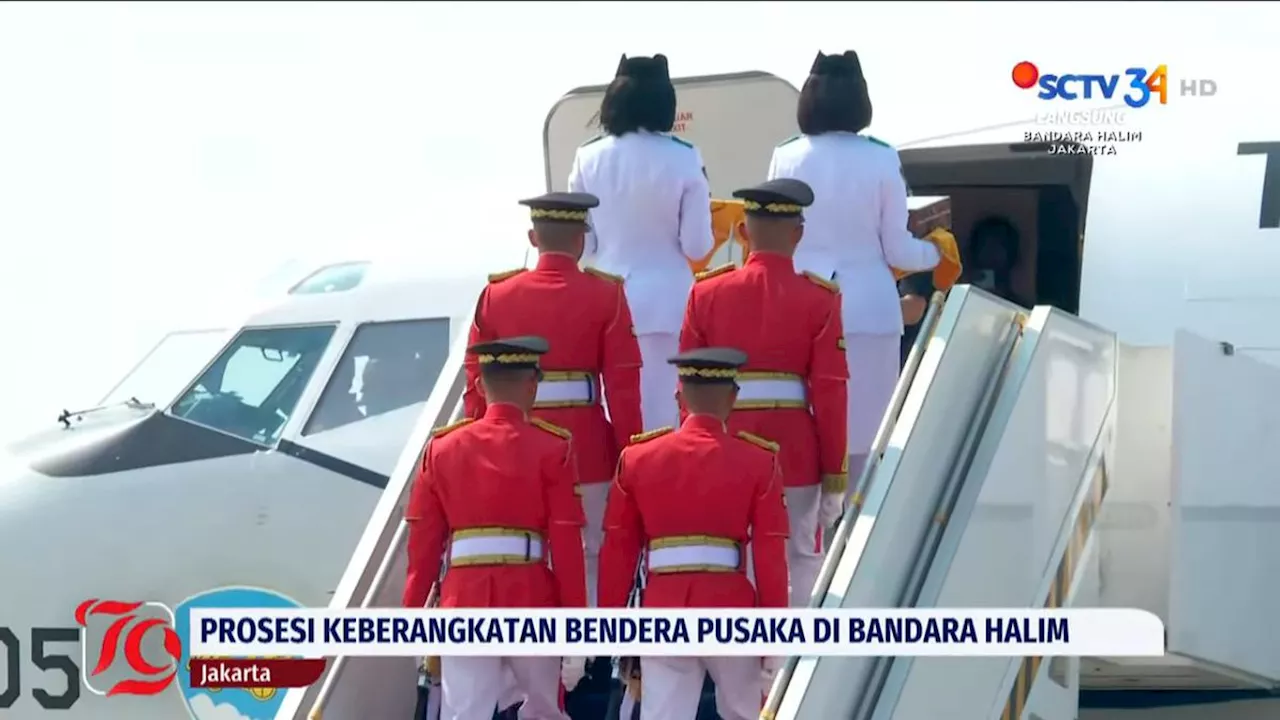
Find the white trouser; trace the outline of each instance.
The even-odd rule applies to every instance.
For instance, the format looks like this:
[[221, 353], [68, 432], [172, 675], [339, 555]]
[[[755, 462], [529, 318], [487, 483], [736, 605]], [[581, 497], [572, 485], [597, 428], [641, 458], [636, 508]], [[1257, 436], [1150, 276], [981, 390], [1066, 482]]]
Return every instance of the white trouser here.
[[425, 715], [423, 720], [441, 720], [441, 701], [442, 689], [438, 679], [432, 679], [428, 687], [429, 693]]
[[790, 533], [787, 545], [787, 556], [790, 580], [790, 603], [792, 607], [808, 607], [812, 589], [820, 572], [823, 559], [823, 547], [818, 512], [821, 499], [821, 485], [784, 488], [790, 527]]
[[677, 333], [645, 333], [637, 338], [643, 364], [640, 373], [641, 406], [643, 427], [646, 431], [666, 426], [676, 427], [679, 423], [679, 409], [675, 398], [678, 382], [677, 369], [668, 363], [668, 359], [678, 354], [679, 338]]
[[503, 664], [502, 669], [501, 691], [498, 700], [498, 710], [502, 711], [525, 700], [526, 696], [510, 666]]
[[[853, 496], [856, 492], [858, 483], [869, 455], [849, 455], [849, 484], [845, 496], [845, 506], [846, 510], [851, 506]], [[824, 529], [824, 552], [830, 547], [839, 523], [838, 521], [835, 525]]]
[[850, 377], [848, 384], [848, 454], [853, 455], [865, 455], [869, 453], [876, 433], [891, 400], [900, 372], [900, 335], [847, 334], [845, 338], [847, 359]]
[[655, 657], [643, 659], [643, 695], [640, 714], [642, 720], [692, 720], [696, 717], [705, 675], [709, 673], [714, 684], [717, 713], [722, 720], [757, 720], [762, 710], [764, 689], [761, 658], [747, 657], [695, 657], [661, 658]]
[[520, 720], [568, 720], [568, 716], [559, 709], [559, 696], [561, 659], [552, 657], [443, 657], [441, 670], [443, 695], [440, 720], [490, 720], [499, 706], [502, 693], [502, 680], [505, 668], [509, 669], [523, 692], [524, 703], [519, 714]]
[[624, 688], [623, 692], [622, 701], [620, 707], [620, 711], [618, 716], [619, 720], [631, 720], [636, 706], [635, 698]]
[[581, 499], [586, 521], [584, 536], [585, 564], [588, 600], [589, 606], [595, 607], [597, 602], [598, 564], [599, 554], [603, 539], [603, 520], [611, 481], [579, 485], [582, 494]]

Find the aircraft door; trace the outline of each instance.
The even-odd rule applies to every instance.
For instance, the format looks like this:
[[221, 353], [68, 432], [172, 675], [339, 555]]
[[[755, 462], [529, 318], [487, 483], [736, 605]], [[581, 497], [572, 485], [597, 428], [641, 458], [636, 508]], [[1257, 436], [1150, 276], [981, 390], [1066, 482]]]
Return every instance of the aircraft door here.
[[[761, 182], [765, 179], [773, 148], [798, 132], [796, 108], [800, 92], [788, 82], [768, 72], [748, 72], [673, 79], [678, 95], [677, 119], [673, 134], [694, 144], [701, 153], [713, 198], [728, 199], [734, 190]], [[598, 111], [607, 85], [575, 88], [558, 101], [549, 112], [544, 125], [544, 153], [547, 189], [551, 191], [564, 191], [577, 147], [601, 133]], [[699, 267], [741, 260], [741, 254], [723, 233], [717, 233], [718, 247], [709, 259], [695, 265]]]
[[1280, 368], [1257, 358], [1233, 352], [1230, 346], [1179, 330], [1174, 339], [1173, 393], [1173, 455], [1170, 594], [1167, 626], [1169, 651], [1264, 686], [1280, 685], [1280, 647], [1268, 633], [1257, 630], [1273, 625], [1276, 592], [1280, 589], [1280, 561], [1273, 549], [1280, 545], [1280, 487], [1275, 481], [1274, 443], [1280, 432]]

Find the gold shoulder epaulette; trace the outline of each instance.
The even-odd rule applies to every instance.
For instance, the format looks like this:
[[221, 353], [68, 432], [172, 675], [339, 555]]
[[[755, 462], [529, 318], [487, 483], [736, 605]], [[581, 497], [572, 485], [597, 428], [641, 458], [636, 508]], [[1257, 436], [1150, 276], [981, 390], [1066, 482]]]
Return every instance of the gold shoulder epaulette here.
[[534, 417], [530, 419], [531, 424], [545, 431], [565, 439], [572, 439], [572, 433], [567, 429], [539, 418]]
[[625, 281], [623, 277], [594, 268], [587, 267], [589, 268], [584, 268], [584, 272], [591, 274], [618, 284], [621, 284]]
[[490, 274], [488, 278], [489, 283], [498, 283], [520, 274], [527, 272], [527, 268], [519, 268], [502, 272]]
[[703, 281], [729, 272], [735, 269], [735, 266], [731, 263], [697, 273], [695, 277], [697, 281]]
[[474, 421], [470, 418], [464, 418], [453, 423], [433, 429], [431, 436], [434, 438], [442, 436]]
[[812, 282], [834, 293], [838, 293], [840, 290], [838, 284], [831, 280], [829, 280], [809, 271], [805, 271], [803, 275]]
[[664, 427], [632, 435], [630, 439], [631, 444], [636, 444], [646, 442], [653, 439], [673, 432], [674, 428], [670, 426]]
[[762, 437], [746, 431], [739, 431], [736, 436], [745, 441], [774, 453], [778, 452], [780, 447], [778, 443], [766, 439]]

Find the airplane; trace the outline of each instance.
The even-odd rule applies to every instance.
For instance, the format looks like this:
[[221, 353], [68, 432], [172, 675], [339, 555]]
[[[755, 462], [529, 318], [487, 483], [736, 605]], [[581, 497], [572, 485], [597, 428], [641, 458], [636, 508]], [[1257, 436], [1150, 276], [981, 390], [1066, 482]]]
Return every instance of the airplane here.
[[[936, 133], [895, 140], [913, 192], [951, 197], [956, 229], [989, 212], [1009, 214], [1022, 232], [1026, 263], [1015, 282], [1039, 307], [1030, 312], [962, 285], [931, 311], [883, 433], [883, 458], [864, 475], [886, 494], [943, 473], [907, 468], [929, 438], [922, 423], [953, 402], [971, 412], [979, 400], [948, 396], [941, 378], [982, 377], [994, 348], [1004, 341], [1031, 366], [1048, 356], [1068, 369], [1056, 382], [1102, 409], [1052, 431], [1085, 441], [1085, 460], [1111, 481], [1097, 521], [1075, 546], [1069, 533], [1086, 506], [1078, 497], [1045, 510], [1034, 496], [1019, 501], [1051, 515], [1014, 529], [1047, 532], [1038, 565], [1075, 550], [1068, 587], [1053, 586], [1068, 606], [1129, 606], [1152, 610], [1167, 623], [1170, 655], [1154, 663], [1113, 657], [1023, 664], [964, 659], [992, 681], [966, 695], [965, 688], [934, 684], [913, 698], [936, 696], [956, 707], [979, 707], [986, 697], [1011, 693], [988, 716], [1028, 719], [1147, 717], [1144, 710], [1090, 705], [1147, 702], [1153, 688], [1216, 703], [1210, 712], [1242, 720], [1274, 715], [1280, 663], [1274, 644], [1262, 642], [1275, 561], [1252, 548], [1276, 539], [1272, 526], [1247, 520], [1276, 506], [1257, 433], [1280, 419], [1261, 398], [1280, 381], [1274, 362], [1280, 347], [1265, 299], [1241, 293], [1233, 274], [1270, 267], [1280, 205], [1280, 126], [1239, 96], [1215, 136], [1188, 143], [1171, 107], [1127, 114], [1145, 136], [1105, 156], [1078, 152], [1084, 139], [1024, 142], [1027, 133], [1045, 133], [1042, 111], [969, 131], [938, 119]], [[88, 597], [179, 601], [211, 587], [236, 584], [272, 588], [304, 605], [395, 605], [403, 578], [401, 506], [413, 463], [431, 428], [456, 417], [461, 375], [461, 332], [483, 280], [378, 283], [375, 271], [349, 266], [322, 268], [315, 285], [342, 288], [333, 275], [359, 275], [352, 287], [312, 294], [306, 281], [250, 320], [172, 392], [78, 414], [8, 453], [29, 475], [6, 484], [0, 510], [0, 546], [25, 549], [0, 558], [7, 589], [4, 622], [24, 649], [7, 648], [23, 688], [8, 709], [20, 720], [36, 716], [62, 687], [48, 659], [27, 661], [27, 643], [38, 628], [68, 628], [71, 609]], [[765, 72], [680, 79], [681, 134], [701, 149], [716, 198], [762, 177], [772, 147], [794, 134], [795, 86]], [[409, 717], [416, 699], [417, 664], [402, 659], [340, 658], [314, 687], [283, 693], [277, 718]], [[324, 416], [350, 410], [357, 361], [387, 341], [414, 348], [420, 384], [400, 394], [400, 409], [331, 427]], [[591, 120], [603, 87], [572, 90], [549, 114], [544, 135], [549, 189], [562, 189], [573, 149], [595, 133]], [[153, 700], [81, 694], [64, 718], [168, 718], [176, 708]], [[796, 663], [776, 688], [784, 703], [797, 685], [803, 702], [843, 703], [839, 692], [799, 681], [831, 672], [870, 677], [868, 667]], [[882, 698], [890, 680], [897, 683], [897, 706], [868, 705], [861, 716], [915, 720], [906, 704], [915, 673], [937, 665], [919, 660], [876, 669]], [[834, 569], [887, 550], [867, 543], [860, 558], [833, 553], [818, 602], [839, 602]], [[47, 533], [48, 517], [60, 518], [53, 562], [31, 540]], [[741, 261], [741, 248], [727, 240], [707, 262]], [[139, 537], [161, 537], [173, 560], [156, 556]], [[1153, 711], [1175, 720], [1205, 709], [1162, 706]], [[1097, 388], [1069, 371], [1082, 368], [1104, 375]], [[1188, 234], [1215, 239], [1212, 248], [1175, 241]], [[1020, 328], [1012, 340], [994, 331], [1010, 323]], [[1016, 577], [1005, 589], [1036, 593]], [[139, 557], [138, 569], [121, 570], [123, 557]], [[870, 519], [863, 513], [844, 522], [852, 528]], [[1231, 267], [1210, 261], [1229, 250]], [[854, 717], [849, 706], [827, 716]], [[1010, 384], [999, 397], [1017, 400]], [[365, 432], [386, 419], [392, 427]]]
[[[1261, 428], [1280, 426], [1280, 409], [1257, 399], [1280, 388], [1280, 332], [1267, 319], [1275, 301], [1233, 278], [1259, 278], [1280, 253], [1280, 126], [1250, 99], [1235, 96], [1213, 111], [1214, 133], [1199, 132], [1204, 115], [1178, 116], [1188, 99], [1140, 110], [1107, 106], [1067, 112], [1045, 101], [975, 129], [948, 127], [944, 117], [919, 138], [887, 138], [898, 148], [909, 187], [917, 195], [948, 197], [962, 248], [969, 225], [990, 214], [1006, 215], [1020, 232], [1022, 264], [1015, 272], [1014, 287], [1037, 307], [1031, 311], [964, 284], [935, 299], [877, 441], [877, 456], [862, 478], [868, 504], [847, 516], [813, 601], [824, 607], [898, 605], [888, 588], [909, 591], [918, 606], [984, 606], [1136, 607], [1155, 613], [1166, 625], [1168, 654], [1164, 658], [942, 659], [792, 659], [766, 706], [774, 718], [830, 717], [911, 720], [949, 716], [1011, 720], [1192, 718], [1206, 711], [1234, 720], [1270, 718], [1280, 707], [1280, 648], [1261, 639], [1278, 576], [1274, 559], [1251, 548], [1280, 539], [1270, 517], [1277, 503]], [[715, 199], [761, 179], [773, 147], [795, 134], [796, 87], [769, 72], [745, 72], [678, 79], [679, 135], [701, 150]], [[414, 664], [398, 659], [339, 658], [317, 686], [288, 692], [279, 719], [300, 720], [321, 711], [328, 720], [413, 713]], [[403, 583], [402, 525], [390, 501], [374, 514], [331, 608], [393, 603]], [[543, 130], [547, 187], [563, 191], [575, 148], [598, 133], [596, 114], [605, 86], [573, 89], [551, 108]], [[955, 512], [945, 531], [927, 535], [936, 507], [918, 499], [936, 496]], [[698, 265], [742, 261], [743, 249], [731, 237]], [[420, 424], [416, 440], [453, 415], [446, 402]], [[929, 541], [928, 557], [902, 548]], [[460, 381], [443, 375], [437, 397]], [[1123, 126], [1088, 128], [1090, 121]]]

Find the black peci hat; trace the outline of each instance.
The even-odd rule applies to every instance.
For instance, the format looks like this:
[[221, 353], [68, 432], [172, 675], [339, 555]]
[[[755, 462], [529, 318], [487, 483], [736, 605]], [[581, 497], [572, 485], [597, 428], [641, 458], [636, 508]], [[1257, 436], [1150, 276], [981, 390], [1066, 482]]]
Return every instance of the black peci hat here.
[[639, 80], [654, 80], [666, 83], [670, 80], [667, 57], [662, 54], [657, 54], [651, 57], [629, 57], [623, 53], [614, 77], [627, 77]]
[[855, 51], [850, 50], [838, 55], [827, 55], [819, 51], [810, 69], [810, 75], [840, 76], [859, 77], [863, 74], [859, 58]]

